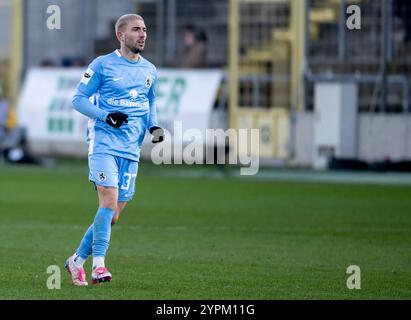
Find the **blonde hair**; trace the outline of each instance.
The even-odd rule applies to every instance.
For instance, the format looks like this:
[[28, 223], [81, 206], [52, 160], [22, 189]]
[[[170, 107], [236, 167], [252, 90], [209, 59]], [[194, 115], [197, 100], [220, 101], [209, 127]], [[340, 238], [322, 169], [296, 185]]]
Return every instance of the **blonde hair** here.
[[144, 21], [144, 18], [143, 20], [142, 16], [135, 14], [126, 14], [120, 17], [119, 17], [115, 25], [115, 29], [116, 35], [118, 31], [122, 31], [123, 29], [130, 21], [135, 20], [140, 20]]

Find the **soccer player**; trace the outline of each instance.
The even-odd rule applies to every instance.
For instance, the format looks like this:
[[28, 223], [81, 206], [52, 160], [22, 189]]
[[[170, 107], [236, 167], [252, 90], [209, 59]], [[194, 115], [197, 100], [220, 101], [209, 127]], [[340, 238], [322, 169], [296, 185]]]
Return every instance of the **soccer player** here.
[[[134, 195], [141, 146], [147, 129], [153, 135], [152, 143], [164, 141], [164, 130], [158, 126], [155, 105], [155, 85], [157, 74], [155, 66], [140, 55], [144, 48], [147, 37], [147, 31], [143, 18], [135, 14], [128, 14], [120, 17], [115, 24], [116, 37], [120, 43], [120, 48], [107, 55], [97, 57], [89, 66], [77, 88], [77, 92], [73, 98], [73, 105], [76, 110], [89, 117], [87, 134], [89, 170], [89, 180], [94, 183], [98, 194], [99, 206], [93, 222], [87, 230], [75, 253], [66, 260], [66, 267], [75, 286], [88, 286], [83, 265], [89, 256], [93, 254], [92, 284], [112, 281], [112, 276], [105, 266], [105, 258], [109, 245], [111, 228], [117, 221], [121, 212]], [[94, 94], [94, 104], [88, 99]]]

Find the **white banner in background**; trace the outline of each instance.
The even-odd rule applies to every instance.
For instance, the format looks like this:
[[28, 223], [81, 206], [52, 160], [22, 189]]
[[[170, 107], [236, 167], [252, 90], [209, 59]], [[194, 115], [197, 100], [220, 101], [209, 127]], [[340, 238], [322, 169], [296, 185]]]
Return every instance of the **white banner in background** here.
[[[37, 141], [46, 142], [60, 142], [52, 147], [58, 153], [58, 148], [65, 148], [62, 142], [75, 143], [85, 143], [87, 123], [86, 117], [73, 110], [71, 102], [77, 86], [86, 68], [33, 68], [28, 71], [20, 96], [17, 112], [19, 123], [27, 129], [28, 139], [32, 145]], [[159, 124], [166, 129], [173, 135], [173, 121], [182, 121], [183, 131], [194, 128], [200, 130], [204, 133], [209, 126], [211, 110], [215, 101], [222, 76], [222, 70], [159, 69], [156, 85], [156, 102]]]
[[159, 124], [166, 129], [173, 135], [173, 121], [182, 121], [183, 132], [189, 129], [200, 129], [205, 136], [205, 130], [209, 127], [210, 117], [213, 105], [217, 97], [218, 89], [222, 79], [222, 74], [221, 70], [184, 70], [160, 69], [158, 72], [158, 77], [156, 85], [156, 104]]

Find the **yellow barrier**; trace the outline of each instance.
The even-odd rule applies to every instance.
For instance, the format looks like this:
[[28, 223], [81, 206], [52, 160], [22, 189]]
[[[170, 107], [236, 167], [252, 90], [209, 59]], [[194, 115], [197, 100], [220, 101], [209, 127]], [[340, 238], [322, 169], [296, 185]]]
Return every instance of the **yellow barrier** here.
[[16, 125], [16, 118], [15, 113], [13, 109], [15, 108], [17, 101], [21, 84], [22, 56], [23, 47], [22, 46], [22, 41], [23, 37], [22, 32], [22, 22], [23, 7], [22, 0], [13, 0], [11, 5], [13, 6], [12, 27], [10, 54], [7, 82], [8, 94], [10, 101], [11, 108], [9, 109], [7, 121], [7, 127], [11, 128]]
[[[288, 150], [290, 127], [290, 120], [289, 113], [286, 109], [281, 108], [262, 110], [257, 110], [249, 108], [241, 108], [234, 117], [235, 129], [259, 129], [259, 141], [251, 141], [252, 144], [259, 143], [259, 157], [264, 158], [272, 158], [285, 159], [290, 155]], [[234, 147], [235, 151], [240, 150], [253, 150], [249, 146], [239, 147], [237, 150], [235, 145]], [[247, 140], [238, 142], [242, 144], [248, 143], [250, 141]], [[253, 156], [257, 156], [256, 154], [252, 154]]]

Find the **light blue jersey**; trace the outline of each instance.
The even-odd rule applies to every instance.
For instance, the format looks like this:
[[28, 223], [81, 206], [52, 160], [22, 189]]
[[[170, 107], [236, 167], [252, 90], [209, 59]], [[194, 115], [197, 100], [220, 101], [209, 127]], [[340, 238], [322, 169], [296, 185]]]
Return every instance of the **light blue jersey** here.
[[[102, 153], [109, 154], [135, 161], [139, 160], [141, 147], [146, 131], [150, 128], [158, 125], [155, 107], [155, 85], [157, 74], [155, 66], [140, 55], [139, 61], [134, 62], [130, 61], [121, 56], [120, 51], [116, 50], [110, 54], [98, 57], [92, 62], [78, 85], [76, 94], [73, 99], [73, 105], [76, 110], [90, 117], [88, 124], [87, 141], [89, 148], [89, 155]], [[128, 123], [124, 123], [119, 129], [113, 127], [104, 122], [110, 112], [121, 112], [128, 115]], [[94, 95], [94, 106], [90, 103], [89, 98]]]
[[[128, 202], [133, 198], [135, 191], [135, 183], [138, 171], [138, 163], [142, 143], [147, 129], [157, 126], [157, 120], [155, 106], [155, 84], [157, 75], [155, 67], [140, 55], [138, 61], [134, 62], [125, 59], [118, 50], [110, 54], [98, 57], [91, 63], [80, 82], [73, 100], [73, 105], [76, 110], [89, 117], [87, 140], [89, 147], [89, 179], [97, 186], [118, 188], [118, 202]], [[81, 258], [85, 260], [93, 252], [93, 266], [97, 260], [103, 261], [109, 245], [112, 219], [115, 215], [115, 209], [107, 207], [99, 207], [92, 225], [87, 230], [76, 252], [75, 259]], [[115, 112], [120, 112], [128, 115], [128, 123], [123, 123], [118, 129], [106, 123], [107, 115]], [[74, 258], [70, 257], [65, 264], [70, 273], [73, 268]], [[89, 98], [94, 95], [94, 105], [90, 102]], [[110, 122], [115, 125], [114, 121]]]

